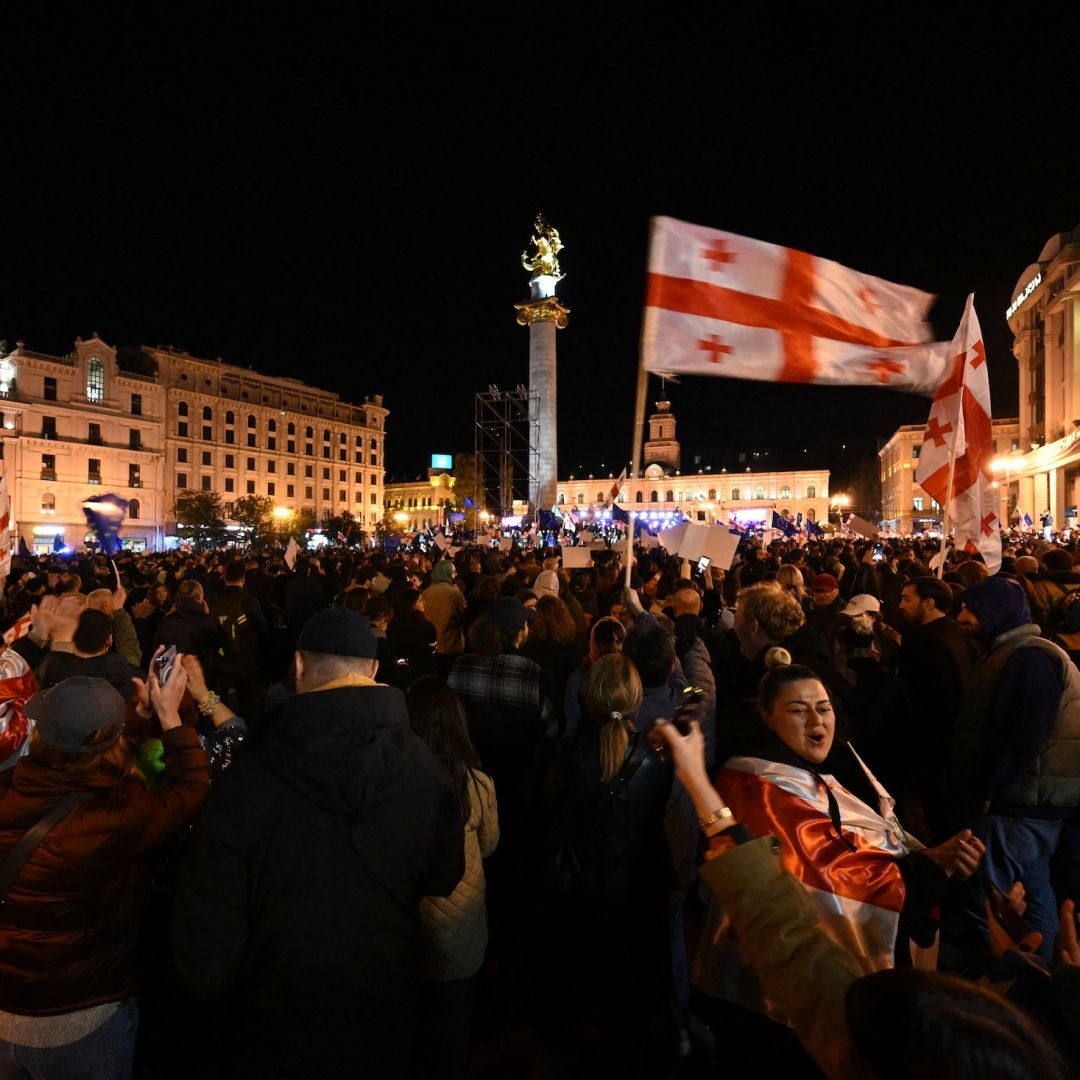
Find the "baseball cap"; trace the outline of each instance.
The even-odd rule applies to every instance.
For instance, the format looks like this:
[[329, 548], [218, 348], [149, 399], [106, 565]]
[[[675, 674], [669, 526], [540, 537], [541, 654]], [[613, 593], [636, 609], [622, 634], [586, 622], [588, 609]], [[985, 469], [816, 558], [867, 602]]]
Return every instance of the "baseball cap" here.
[[[107, 680], [76, 675], [37, 693], [26, 702], [23, 711], [26, 718], [32, 722], [44, 742], [51, 747], [69, 753], [95, 753], [116, 742], [123, 730], [125, 711], [125, 700]], [[85, 745], [87, 737], [100, 728], [115, 728], [113, 736], [106, 741]]]
[[832, 574], [826, 573], [820, 573], [813, 578], [812, 584], [812, 588], [819, 591], [824, 590], [831, 590], [839, 588], [839, 584], [836, 578]]
[[842, 615], [853, 617], [867, 613], [880, 613], [880, 601], [875, 597], [869, 594], [858, 594], [852, 598], [842, 611]]
[[535, 611], [525, 607], [517, 597], [503, 596], [492, 600], [483, 612], [501, 631], [508, 633], [514, 633], [521, 629], [527, 622], [531, 622], [535, 617]]
[[310, 617], [304, 624], [297, 639], [296, 647], [299, 651], [376, 659], [378, 652], [378, 644], [369, 620], [346, 607], [335, 607], [321, 610]]

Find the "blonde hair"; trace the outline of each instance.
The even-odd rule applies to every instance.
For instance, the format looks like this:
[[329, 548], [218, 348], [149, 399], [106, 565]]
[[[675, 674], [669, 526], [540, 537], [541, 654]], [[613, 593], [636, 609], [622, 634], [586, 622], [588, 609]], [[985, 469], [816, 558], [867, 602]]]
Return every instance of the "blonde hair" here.
[[802, 627], [806, 618], [800, 605], [793, 595], [774, 582], [751, 585], [739, 591], [737, 598], [737, 604], [748, 618], [757, 621], [762, 632], [769, 641], [774, 643], [786, 639]]
[[792, 594], [797, 600], [802, 601], [807, 595], [804, 578], [800, 570], [791, 564], [784, 564], [777, 570], [775, 580], [784, 590]]
[[640, 706], [643, 696], [641, 679], [634, 664], [622, 653], [614, 653], [600, 658], [589, 667], [585, 688], [586, 706], [592, 718], [601, 725], [600, 730], [601, 778], [605, 782], [617, 775], [625, 757], [629, 739], [630, 722]]

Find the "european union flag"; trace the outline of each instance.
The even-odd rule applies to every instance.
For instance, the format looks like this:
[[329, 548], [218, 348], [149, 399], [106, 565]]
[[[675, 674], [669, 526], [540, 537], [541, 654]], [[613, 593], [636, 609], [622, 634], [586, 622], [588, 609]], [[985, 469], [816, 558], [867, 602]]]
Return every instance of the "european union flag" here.
[[808, 536], [824, 536], [824, 529], [815, 522], [808, 519], [806, 526], [806, 529]]
[[794, 525], [774, 510], [772, 513], [772, 528], [781, 532], [787, 537], [794, 536], [797, 530]]
[[476, 504], [471, 497], [466, 496], [464, 500], [464, 506], [468, 509], [476, 509]]
[[82, 504], [89, 528], [96, 532], [102, 551], [111, 558], [119, 546], [118, 536], [129, 502], [111, 493], [100, 497], [87, 500]]
[[613, 503], [610, 511], [612, 520], [620, 522], [625, 524], [629, 522], [629, 514], [616, 503]]
[[1025, 512], [1024, 517], [1024, 522], [1027, 527], [1033, 526], [1033, 520], [1029, 514]]

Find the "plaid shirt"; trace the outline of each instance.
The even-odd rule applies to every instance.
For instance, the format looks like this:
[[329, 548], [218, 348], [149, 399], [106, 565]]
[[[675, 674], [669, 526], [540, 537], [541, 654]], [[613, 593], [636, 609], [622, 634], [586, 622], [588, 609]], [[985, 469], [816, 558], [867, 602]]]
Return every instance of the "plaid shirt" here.
[[497, 656], [466, 655], [455, 662], [447, 677], [447, 685], [464, 700], [477, 703], [541, 707], [542, 670], [534, 661], [515, 653], [505, 653]]

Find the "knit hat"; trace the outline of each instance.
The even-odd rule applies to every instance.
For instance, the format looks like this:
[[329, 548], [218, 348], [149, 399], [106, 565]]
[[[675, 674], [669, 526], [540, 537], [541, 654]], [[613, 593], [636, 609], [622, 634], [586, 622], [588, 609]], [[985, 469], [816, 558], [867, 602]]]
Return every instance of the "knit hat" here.
[[297, 640], [296, 647], [298, 651], [375, 659], [378, 653], [378, 644], [369, 620], [345, 607], [334, 607], [321, 610], [313, 615], [304, 623]]
[[828, 573], [820, 573], [813, 578], [812, 587], [814, 591], [818, 591], [839, 590], [839, 583], [833, 575]]
[[483, 614], [487, 617], [504, 633], [517, 633], [527, 622], [531, 622], [535, 617], [535, 611], [527, 608], [516, 597], [502, 596], [491, 601], [484, 610]]
[[997, 575], [986, 579], [960, 593], [960, 600], [979, 620], [981, 635], [992, 639], [1006, 631], [1032, 622], [1031, 613], [1024, 587], [1015, 579]]
[[[44, 742], [55, 749], [74, 754], [95, 753], [116, 742], [122, 733], [125, 715], [125, 700], [106, 679], [75, 676], [34, 694], [26, 703], [23, 710], [24, 716], [33, 723]], [[100, 728], [114, 728], [114, 733], [109, 740], [86, 746], [85, 739]]]

